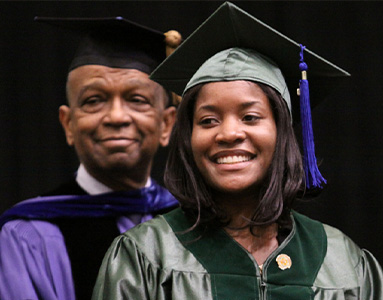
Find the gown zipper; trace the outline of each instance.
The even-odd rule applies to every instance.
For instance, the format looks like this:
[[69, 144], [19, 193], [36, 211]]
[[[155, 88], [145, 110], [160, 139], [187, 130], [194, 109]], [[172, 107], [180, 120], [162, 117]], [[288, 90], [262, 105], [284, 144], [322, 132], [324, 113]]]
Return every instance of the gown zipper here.
[[264, 281], [264, 275], [263, 270], [264, 264], [263, 264], [259, 266], [258, 265], [260, 276], [260, 288], [259, 286], [260, 292], [260, 300], [265, 300], [266, 298], [266, 292], [265, 294], [266, 287], [266, 283]]

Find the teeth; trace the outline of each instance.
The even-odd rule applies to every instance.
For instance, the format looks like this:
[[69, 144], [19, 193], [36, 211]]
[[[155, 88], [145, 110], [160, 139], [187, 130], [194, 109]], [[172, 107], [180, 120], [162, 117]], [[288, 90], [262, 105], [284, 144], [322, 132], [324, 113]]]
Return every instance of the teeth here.
[[251, 159], [249, 156], [228, 156], [226, 157], [221, 157], [217, 159], [217, 163], [220, 164], [231, 164], [248, 161]]

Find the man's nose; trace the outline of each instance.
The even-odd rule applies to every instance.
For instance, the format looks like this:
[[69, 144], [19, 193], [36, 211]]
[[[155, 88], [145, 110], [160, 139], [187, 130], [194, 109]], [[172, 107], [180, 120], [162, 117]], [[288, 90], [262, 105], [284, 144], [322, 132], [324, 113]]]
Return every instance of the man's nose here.
[[127, 105], [125, 105], [124, 101], [125, 100], [117, 97], [111, 101], [107, 113], [105, 117], [105, 121], [106, 123], [111, 125], [118, 126], [128, 125], [132, 122], [131, 113]]

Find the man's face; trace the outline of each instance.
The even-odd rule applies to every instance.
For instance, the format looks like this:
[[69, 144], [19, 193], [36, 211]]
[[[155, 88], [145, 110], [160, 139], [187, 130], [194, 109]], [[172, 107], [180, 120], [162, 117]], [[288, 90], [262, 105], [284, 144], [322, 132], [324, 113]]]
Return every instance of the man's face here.
[[153, 157], [159, 145], [166, 146], [168, 142], [170, 132], [174, 122], [175, 108], [165, 109], [167, 99], [165, 91], [160, 85], [150, 80], [148, 74], [132, 69], [119, 69], [96, 65], [88, 65], [77, 68], [70, 72], [68, 79], [67, 90], [69, 105], [60, 107], [60, 119], [65, 131], [68, 144], [74, 145], [80, 161], [93, 176], [102, 181], [100, 177], [107, 176], [114, 173], [135, 176], [139, 180], [146, 180], [149, 175]]

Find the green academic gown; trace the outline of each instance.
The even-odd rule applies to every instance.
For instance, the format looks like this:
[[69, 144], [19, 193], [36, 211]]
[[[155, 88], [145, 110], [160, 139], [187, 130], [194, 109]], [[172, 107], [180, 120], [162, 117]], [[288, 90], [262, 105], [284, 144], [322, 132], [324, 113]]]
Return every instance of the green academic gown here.
[[[295, 212], [291, 215], [293, 226], [289, 235], [269, 257], [264, 264], [262, 273], [254, 258], [222, 230], [208, 231], [195, 230], [183, 235], [182, 230], [189, 229], [192, 224], [187, 219], [180, 208], [169, 213], [142, 224], [116, 238], [105, 257], [98, 276], [92, 299], [147, 299], [160, 300], [171, 299], [204, 300], [253, 299], [296, 300], [311, 299], [332, 300], [383, 299], [383, 272], [375, 258], [367, 251], [361, 249], [339, 230], [308, 218]], [[277, 259], [283, 253], [285, 263], [278, 263]]]

